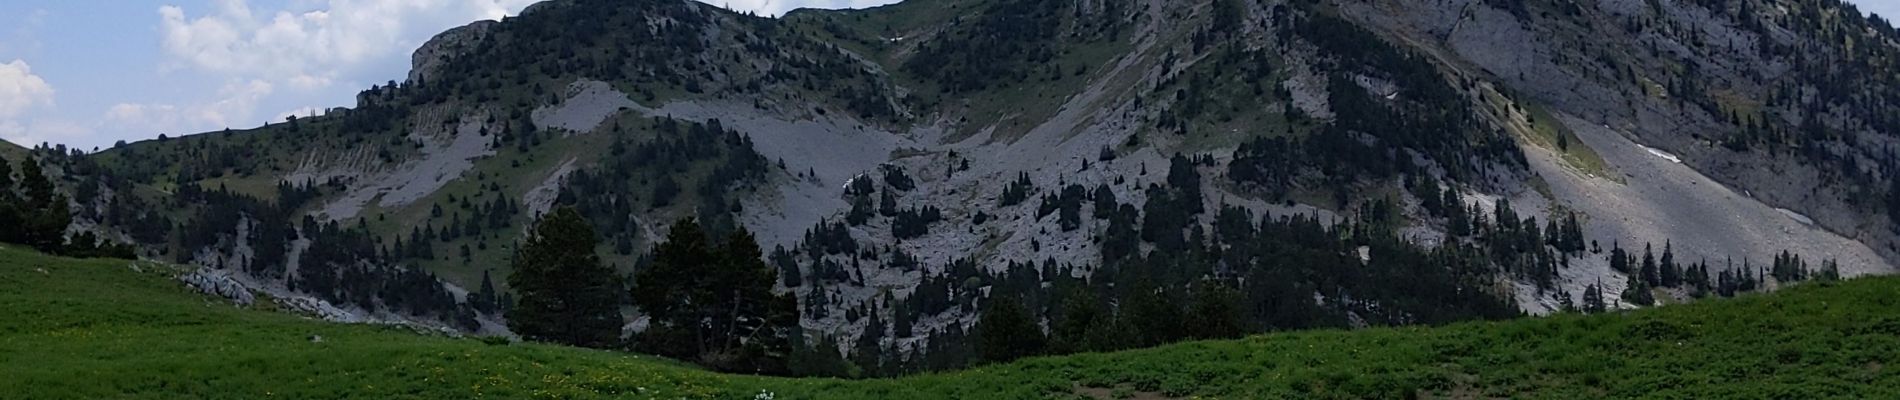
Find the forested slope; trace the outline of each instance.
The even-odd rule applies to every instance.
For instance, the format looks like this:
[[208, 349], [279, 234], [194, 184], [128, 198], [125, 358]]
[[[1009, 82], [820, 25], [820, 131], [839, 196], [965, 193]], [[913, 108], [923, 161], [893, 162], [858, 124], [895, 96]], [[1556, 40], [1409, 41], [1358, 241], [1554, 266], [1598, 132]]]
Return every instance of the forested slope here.
[[953, 372], [874, 380], [798, 379], [716, 374], [652, 356], [544, 345], [434, 336], [394, 327], [326, 323], [192, 294], [172, 277], [185, 267], [114, 259], [80, 260], [48, 256], [8, 246], [0, 249], [0, 331], [1, 391], [13, 398], [49, 399], [294, 398], [767, 398], [782, 399], [917, 398], [1123, 398], [1127, 396], [1229, 398], [1291, 397], [1310, 398], [1504, 397], [1521, 398], [1638, 397], [1799, 398], [1882, 398], [1900, 395], [1900, 374], [1892, 366], [1900, 345], [1900, 279], [1872, 278], [1804, 284], [1774, 293], [1670, 307], [1595, 315], [1570, 314], [1502, 322], [1465, 323], [1433, 328], [1388, 328], [1275, 333], [1235, 340], [1193, 342], [1143, 350], [1038, 358]]

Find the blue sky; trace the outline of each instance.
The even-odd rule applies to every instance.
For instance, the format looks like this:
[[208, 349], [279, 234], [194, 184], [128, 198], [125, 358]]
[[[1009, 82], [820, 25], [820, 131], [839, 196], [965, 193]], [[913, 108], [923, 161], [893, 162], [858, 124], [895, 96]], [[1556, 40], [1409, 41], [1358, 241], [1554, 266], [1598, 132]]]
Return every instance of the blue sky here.
[[[534, 0], [0, 0], [0, 138], [29, 146], [47, 142], [85, 149], [110, 146], [113, 142], [254, 126], [295, 113], [301, 115], [323, 108], [352, 105], [355, 94], [370, 85], [406, 77], [411, 51], [435, 33], [476, 20], [511, 16]], [[775, 15], [796, 7], [862, 7], [894, 2], [889, 0], [714, 0], [717, 5]], [[1852, 0], [1866, 11], [1900, 17], [1900, 0]]]

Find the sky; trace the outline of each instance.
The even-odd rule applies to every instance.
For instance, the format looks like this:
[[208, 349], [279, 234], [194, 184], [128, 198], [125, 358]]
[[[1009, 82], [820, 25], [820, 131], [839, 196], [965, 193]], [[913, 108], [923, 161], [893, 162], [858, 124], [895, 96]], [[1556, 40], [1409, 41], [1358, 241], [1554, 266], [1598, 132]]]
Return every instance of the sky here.
[[[483, 19], [497, 19], [516, 14], [534, 0], [0, 0], [0, 138], [27, 146], [50, 143], [86, 150], [111, 146], [115, 142], [256, 126], [292, 115], [309, 115], [328, 108], [353, 106], [355, 94], [372, 85], [406, 77], [412, 51], [440, 31]], [[896, 0], [713, 0], [715, 5], [773, 16], [795, 8], [850, 8], [892, 3]], [[1849, 0], [1868, 12], [1900, 17], [1900, 0]]]

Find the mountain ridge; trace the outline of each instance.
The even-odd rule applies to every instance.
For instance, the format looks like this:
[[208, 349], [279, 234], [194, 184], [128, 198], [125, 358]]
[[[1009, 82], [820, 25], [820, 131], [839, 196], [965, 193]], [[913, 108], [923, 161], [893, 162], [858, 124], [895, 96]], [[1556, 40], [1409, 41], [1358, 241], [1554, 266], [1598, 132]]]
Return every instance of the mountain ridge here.
[[[107, 236], [146, 245], [147, 255], [257, 275], [263, 283], [365, 311], [394, 309], [471, 329], [493, 329], [499, 313], [469, 308], [470, 287], [504, 278], [513, 240], [537, 214], [557, 205], [577, 207], [603, 232], [602, 254], [623, 271], [635, 269], [667, 223], [690, 215], [718, 230], [748, 227], [804, 305], [804, 328], [845, 344], [865, 337], [893, 353], [926, 351], [931, 337], [956, 337], [993, 295], [1021, 296], [1055, 321], [1061, 288], [1084, 287], [1112, 307], [1133, 300], [1127, 285], [1157, 281], [1165, 297], [1184, 298], [1211, 282], [1250, 292], [1248, 322], [1264, 329], [1444, 322], [1497, 316], [1493, 300], [1529, 314], [1557, 312], [1589, 291], [1648, 292], [1679, 301], [1710, 292], [1718, 276], [1750, 276], [1771, 287], [1804, 274], [1782, 274], [1784, 249], [1800, 269], [1834, 268], [1846, 275], [1892, 272], [1895, 249], [1885, 182], [1893, 123], [1877, 111], [1896, 102], [1891, 78], [1855, 78], [1857, 71], [1891, 68], [1894, 35], [1850, 16], [1838, 1], [1813, 4], [1603, 1], [1590, 8], [1564, 2], [1483, 1], [1251, 2], [917, 0], [869, 10], [797, 11], [778, 19], [755, 18], [694, 2], [544, 2], [515, 18], [450, 30], [417, 51], [411, 79], [365, 90], [355, 108], [242, 132], [218, 132], [135, 143], [96, 154], [39, 154], [65, 171], [79, 217]], [[1614, 267], [1640, 243], [1663, 256], [1665, 269], [1701, 267], [1702, 285], [1640, 283], [1654, 274]], [[348, 279], [394, 282], [449, 300], [397, 304]], [[1476, 298], [1422, 295], [1382, 273], [1428, 281], [1433, 290], [1490, 292]], [[1621, 28], [1599, 42], [1584, 33]], [[1722, 50], [1755, 49], [1735, 61]], [[1312, 299], [1309, 307], [1271, 296]]]

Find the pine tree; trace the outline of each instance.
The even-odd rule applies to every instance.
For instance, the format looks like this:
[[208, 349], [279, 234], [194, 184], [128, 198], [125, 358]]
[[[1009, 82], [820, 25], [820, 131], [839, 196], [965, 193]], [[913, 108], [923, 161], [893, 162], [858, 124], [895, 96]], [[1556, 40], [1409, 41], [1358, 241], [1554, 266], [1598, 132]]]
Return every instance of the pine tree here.
[[590, 225], [573, 208], [563, 207], [551, 212], [537, 223], [526, 242], [515, 254], [508, 285], [520, 296], [508, 313], [510, 329], [528, 339], [591, 347], [604, 347], [614, 344], [623, 322], [619, 309], [621, 281], [612, 270], [602, 265], [595, 252], [597, 240]]
[[1661, 284], [1660, 272], [1650, 245], [1646, 244], [1644, 253], [1639, 272], [1640, 276], [1635, 278], [1640, 278], [1647, 287], [1655, 287]]
[[1210, 284], [1196, 289], [1183, 321], [1183, 331], [1189, 337], [1195, 339], [1224, 339], [1241, 337], [1246, 330], [1242, 327], [1239, 294], [1234, 289], [1219, 285]]
[[776, 294], [771, 291], [778, 282], [778, 271], [767, 266], [752, 234], [743, 228], [735, 229], [723, 243], [713, 244], [696, 220], [689, 218], [673, 224], [665, 241], [653, 249], [653, 264], [636, 274], [636, 287], [632, 294], [634, 304], [652, 318], [649, 327], [639, 338], [639, 345], [649, 352], [694, 361], [718, 370], [758, 373], [785, 373], [792, 348], [791, 341], [797, 327], [796, 300], [789, 294]]
[[1620, 244], [1613, 242], [1613, 248], [1610, 255], [1609, 263], [1613, 271], [1627, 274], [1631, 273], [1629, 257], [1626, 251], [1620, 248]]
[[1677, 287], [1681, 285], [1683, 272], [1675, 261], [1673, 251], [1673, 244], [1666, 240], [1665, 249], [1661, 257], [1659, 266], [1660, 282], [1662, 287]]
[[1108, 344], [1093, 340], [1102, 334], [1093, 330], [1103, 327], [1103, 323], [1112, 318], [1086, 290], [1075, 289], [1069, 291], [1065, 297], [1061, 306], [1060, 318], [1052, 323], [1052, 350], [1056, 353], [1067, 353], [1109, 350]]
[[43, 251], [56, 253], [61, 252], [64, 242], [64, 231], [71, 222], [70, 206], [65, 197], [55, 192], [53, 184], [36, 161], [31, 159], [19, 161], [21, 178], [19, 186], [24, 196], [19, 203], [18, 212], [22, 221], [19, 242]]
[[[4, 157], [0, 157], [0, 226], [21, 227], [25, 226], [25, 220], [22, 214], [22, 206], [15, 193], [15, 183], [12, 177], [12, 166]], [[23, 233], [19, 230], [13, 229], [0, 229], [0, 242], [21, 242]]]
[[1004, 296], [992, 296], [986, 303], [975, 329], [979, 341], [977, 345], [982, 360], [989, 362], [1005, 362], [1042, 353], [1045, 342], [1045, 337], [1038, 323], [1026, 308], [1016, 298]]
[[1633, 305], [1642, 306], [1649, 306], [1654, 304], [1654, 299], [1648, 284], [1639, 278], [1631, 277], [1624, 291], [1620, 295], [1621, 299]]
[[498, 302], [496, 291], [489, 271], [484, 270], [481, 284], [478, 292], [476, 292], [470, 302], [476, 309], [487, 313], [491, 313], [497, 310]]
[[1602, 289], [1601, 281], [1597, 283], [1588, 285], [1583, 296], [1583, 310], [1587, 313], [1600, 313], [1605, 311], [1607, 307]]

